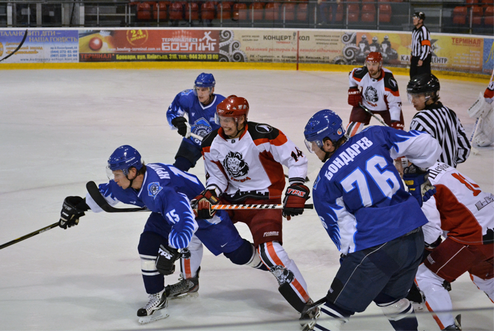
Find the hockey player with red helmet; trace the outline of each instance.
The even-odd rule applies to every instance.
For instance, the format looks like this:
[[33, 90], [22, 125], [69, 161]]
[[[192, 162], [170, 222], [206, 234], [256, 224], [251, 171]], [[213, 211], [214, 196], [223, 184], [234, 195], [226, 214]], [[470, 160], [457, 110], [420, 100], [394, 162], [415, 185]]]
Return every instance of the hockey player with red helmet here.
[[[252, 234], [256, 248], [261, 259], [278, 281], [280, 294], [300, 313], [307, 302], [311, 302], [305, 281], [295, 262], [289, 257], [282, 245], [282, 215], [288, 219], [303, 213], [305, 201], [309, 198], [309, 188], [303, 184], [307, 174], [308, 161], [302, 151], [279, 130], [267, 124], [257, 123], [248, 121], [249, 103], [245, 98], [231, 95], [218, 105], [216, 117], [220, 127], [204, 138], [202, 148], [206, 173], [206, 188], [200, 196], [196, 197], [198, 201], [198, 216], [208, 218], [215, 214], [210, 206], [223, 202], [230, 204], [281, 204], [285, 180], [283, 165], [288, 168], [289, 186], [286, 190], [282, 209], [235, 210], [229, 214], [233, 222], [242, 222], [247, 224]], [[303, 330], [311, 330], [319, 311], [300, 317]]]
[[382, 67], [383, 58], [380, 52], [371, 52], [367, 55], [364, 67], [354, 68], [349, 74], [348, 103], [353, 106], [350, 117], [349, 123], [346, 129], [348, 138], [353, 136], [364, 128], [364, 126], [369, 124], [372, 115], [368, 111], [374, 114], [379, 114], [387, 125], [397, 129], [404, 129], [404, 121], [401, 106], [402, 104], [399, 92], [398, 84], [390, 70]]

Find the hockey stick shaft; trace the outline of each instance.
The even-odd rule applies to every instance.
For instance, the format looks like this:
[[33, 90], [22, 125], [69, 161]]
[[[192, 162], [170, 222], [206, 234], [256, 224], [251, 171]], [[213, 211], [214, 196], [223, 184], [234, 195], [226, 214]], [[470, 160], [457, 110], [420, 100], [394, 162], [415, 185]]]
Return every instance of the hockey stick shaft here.
[[19, 238], [13, 240], [1, 245], [0, 248], [1, 249], [5, 248], [12, 245], [34, 236], [42, 233], [49, 230], [54, 228], [58, 226], [59, 222], [55, 222], [55, 223], [25, 235]]
[[16, 49], [12, 52], [6, 56], [4, 58], [0, 59], [0, 62], [5, 60], [14, 54], [21, 48], [24, 43], [26, 39], [28, 34], [28, 30], [26, 29], [24, 36], [22, 40]]
[[361, 103], [359, 103], [359, 105], [365, 112], [369, 113], [369, 114], [383, 125], [386, 126], [390, 126], [388, 125], [382, 120], [373, 113]]
[[201, 141], [203, 140], [203, 137], [198, 135], [194, 133], [190, 133], [190, 136], [193, 138], [197, 139]]
[[[87, 191], [90, 195], [98, 206], [106, 212], [112, 213], [133, 212], [137, 212], [150, 211], [146, 208], [116, 208], [110, 205], [106, 200], [101, 194], [96, 184], [92, 180], [86, 184]], [[283, 209], [283, 204], [259, 204], [237, 205], [231, 205], [221, 204], [219, 205], [213, 205], [211, 209], [218, 210], [240, 210], [263, 209]], [[313, 205], [311, 204], [304, 205], [304, 209], [313, 209]]]

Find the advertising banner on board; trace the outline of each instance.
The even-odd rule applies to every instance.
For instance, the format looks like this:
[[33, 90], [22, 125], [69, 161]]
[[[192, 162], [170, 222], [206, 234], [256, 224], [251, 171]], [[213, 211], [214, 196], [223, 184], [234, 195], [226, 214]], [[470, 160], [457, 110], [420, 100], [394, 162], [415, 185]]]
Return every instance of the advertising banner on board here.
[[0, 30], [0, 59], [4, 58], [17, 49], [23, 39], [25, 33], [27, 32], [27, 36], [25, 41], [15, 55], [5, 59], [4, 63], [63, 63], [78, 62], [78, 30], [41, 29], [17, 30], [11, 30]]
[[[363, 65], [368, 52], [377, 51], [382, 53], [385, 67], [405, 67], [409, 65], [411, 48], [411, 31], [385, 31], [302, 29], [257, 29], [253, 28], [233, 29], [125, 29], [121, 28], [95, 29], [49, 29], [41, 28], [24, 30], [18, 29], [0, 29], [0, 60], [16, 50], [27, 30], [27, 38], [18, 51], [1, 63], [51, 63], [179, 61], [224, 62], [334, 64]], [[451, 35], [432, 33], [432, 70], [458, 71], [490, 74], [494, 67], [494, 36]]]
[[80, 62], [101, 62], [140, 61], [218, 61], [219, 35], [219, 30], [159, 29], [126, 29], [124, 30], [84, 30], [79, 32], [79, 56]]

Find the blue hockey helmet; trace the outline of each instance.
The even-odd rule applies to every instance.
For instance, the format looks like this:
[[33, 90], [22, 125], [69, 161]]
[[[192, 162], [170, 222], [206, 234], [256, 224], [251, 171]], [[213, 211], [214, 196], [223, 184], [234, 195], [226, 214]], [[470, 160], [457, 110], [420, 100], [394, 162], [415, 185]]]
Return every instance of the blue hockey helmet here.
[[304, 129], [305, 143], [309, 151], [313, 153], [312, 146], [313, 141], [320, 148], [322, 148], [325, 138], [329, 139], [334, 143], [344, 136], [345, 132], [341, 119], [334, 111], [327, 109], [319, 111], [310, 118]]
[[139, 152], [134, 148], [129, 145], [124, 145], [117, 148], [111, 155], [108, 160], [108, 167], [111, 171], [122, 170], [125, 175], [127, 175], [130, 168], [134, 167], [138, 170], [142, 169], [143, 164], [141, 160], [141, 156]]
[[214, 88], [216, 83], [213, 74], [209, 73], [201, 73], [196, 79], [194, 83], [194, 86], [197, 87], [201, 87]]

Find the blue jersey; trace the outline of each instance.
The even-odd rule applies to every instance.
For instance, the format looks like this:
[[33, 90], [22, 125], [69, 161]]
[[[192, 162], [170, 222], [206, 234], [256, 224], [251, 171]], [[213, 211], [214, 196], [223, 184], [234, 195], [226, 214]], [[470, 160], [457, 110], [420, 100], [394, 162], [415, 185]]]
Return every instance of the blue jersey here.
[[436, 140], [426, 133], [415, 131], [407, 132], [381, 126], [373, 126], [354, 136], [337, 149], [335, 153], [326, 161], [314, 183], [313, 192], [314, 205], [324, 227], [339, 250], [346, 254], [372, 247], [389, 241], [399, 237], [420, 226], [428, 222], [416, 199], [407, 192], [399, 174], [394, 165], [394, 159], [404, 155], [417, 166], [426, 167], [433, 165], [441, 150]]
[[[215, 122], [216, 106], [226, 98], [224, 96], [217, 94], [213, 94], [213, 101], [205, 107], [199, 100], [193, 89], [189, 89], [178, 93], [167, 110], [167, 121], [173, 129], [171, 122], [174, 118], [183, 116], [187, 114], [189, 123], [191, 127], [191, 133], [204, 137], [214, 130], [220, 127]], [[201, 144], [201, 140], [189, 137], [186, 141], [199, 147]]]
[[[204, 226], [212, 225], [205, 220], [196, 220], [189, 201], [194, 198], [204, 190], [204, 186], [196, 176], [182, 171], [172, 166], [159, 163], [151, 163], [146, 165], [147, 168], [140, 191], [129, 188], [124, 190], [112, 180], [108, 183], [98, 185], [99, 189], [109, 203], [114, 205], [120, 202], [148, 208], [152, 212], [160, 214], [164, 221], [146, 224], [146, 229], [159, 233], [168, 238], [170, 246], [178, 249], [187, 247], [193, 235], [199, 227], [198, 222]], [[94, 212], [100, 210], [92, 199], [87, 198], [88, 204]]]

